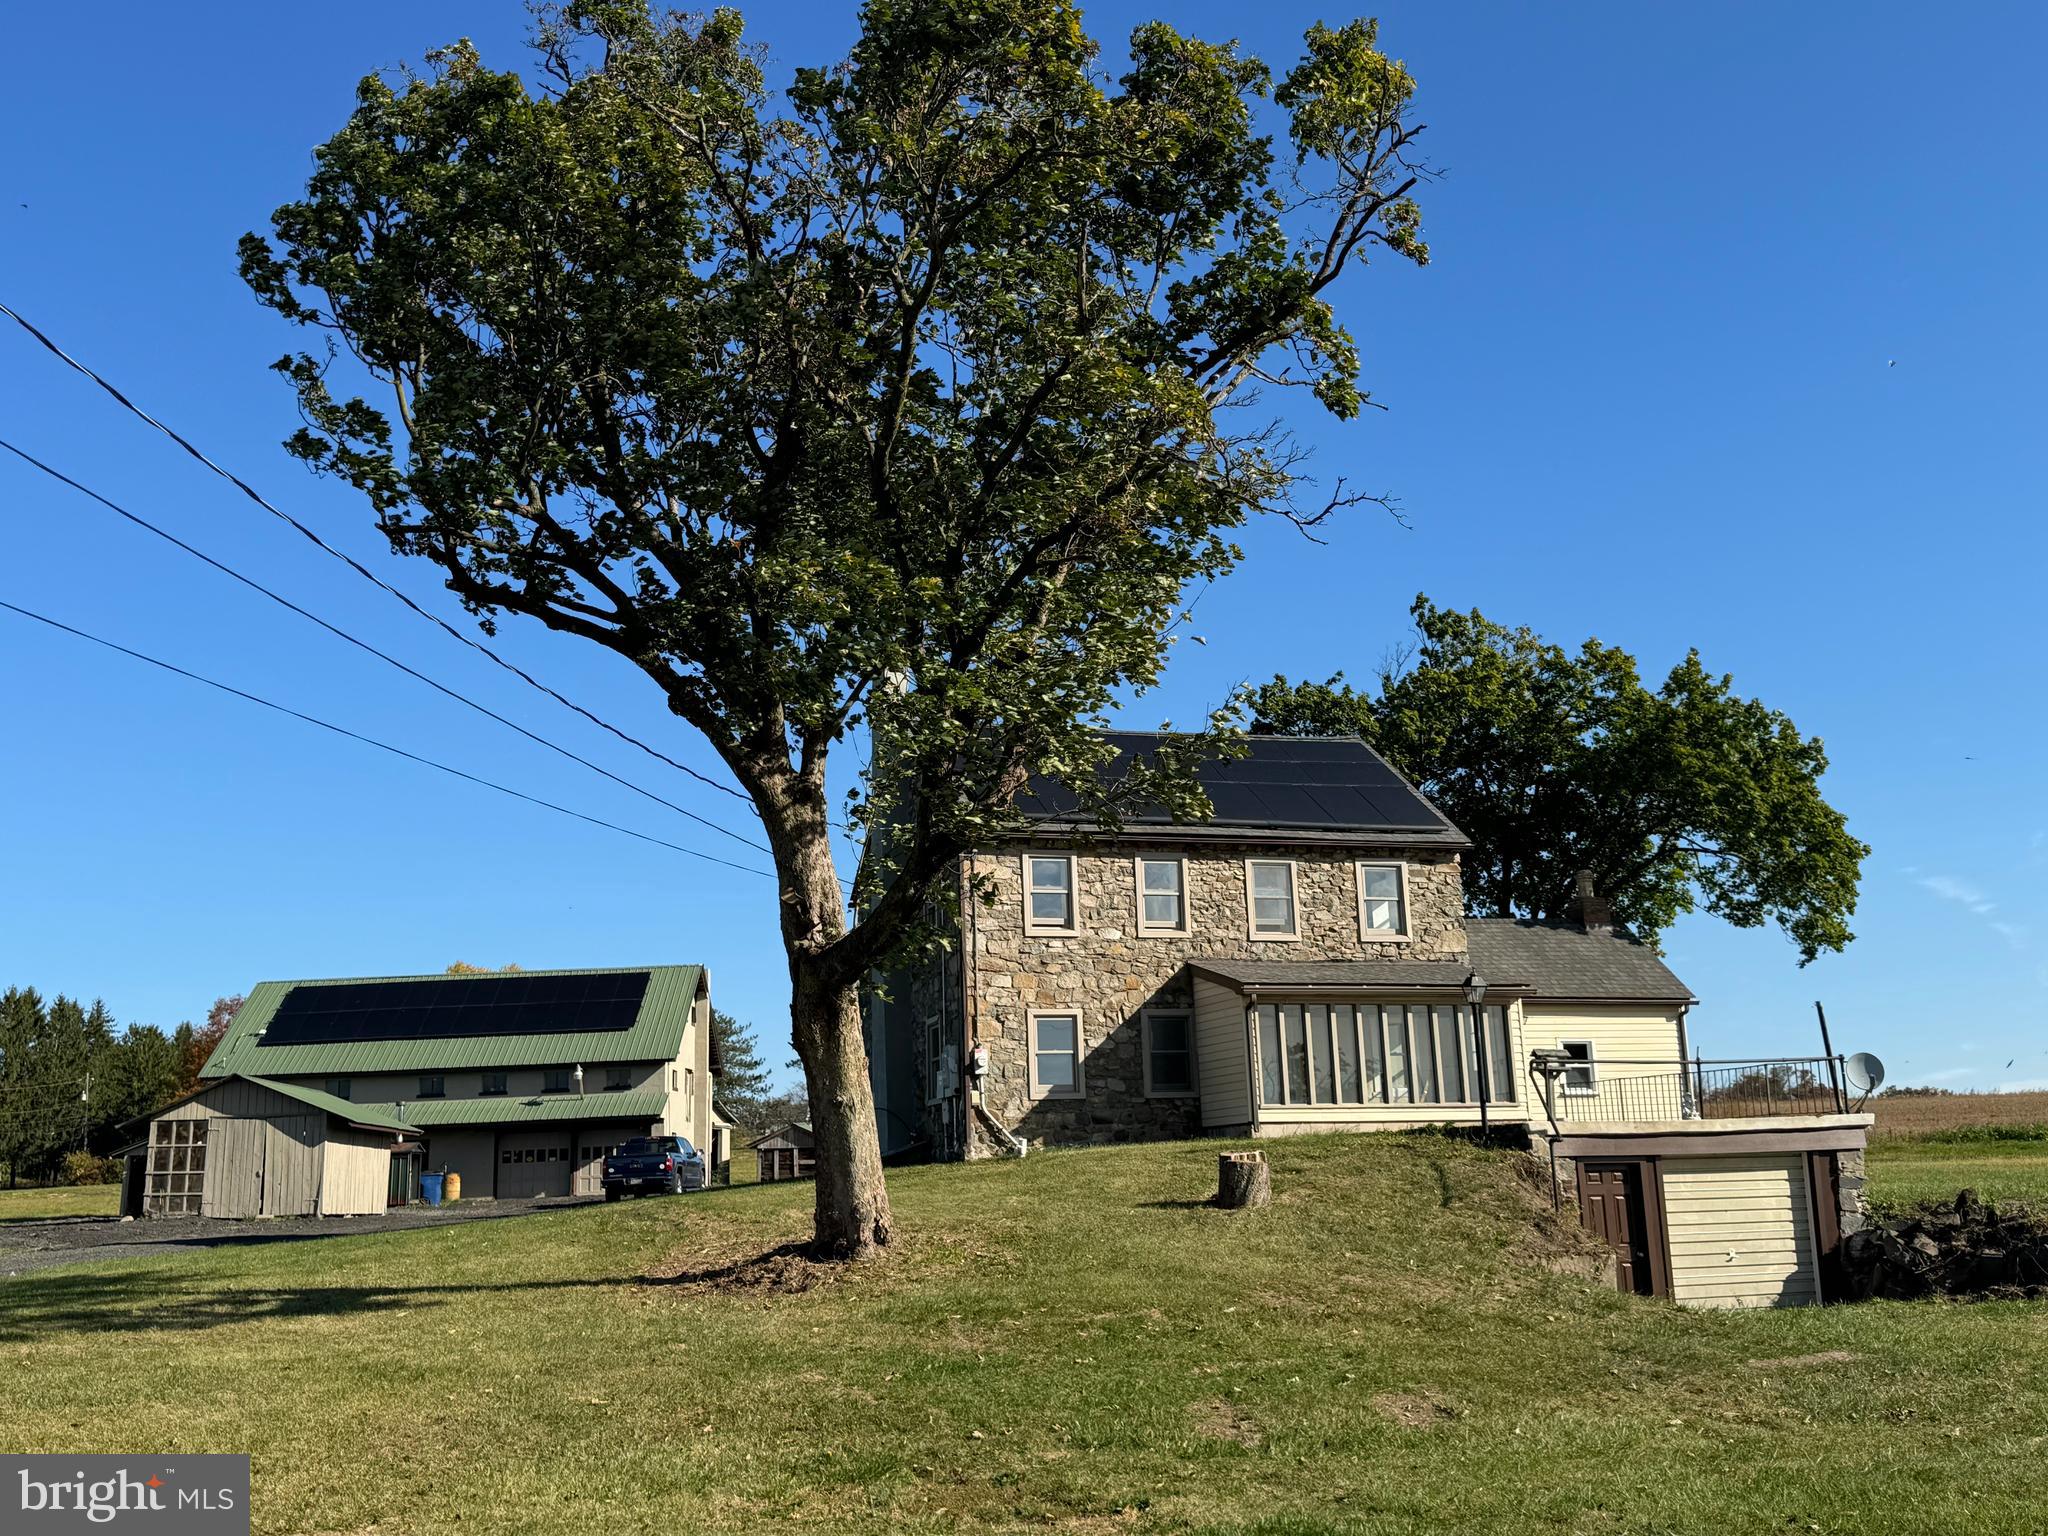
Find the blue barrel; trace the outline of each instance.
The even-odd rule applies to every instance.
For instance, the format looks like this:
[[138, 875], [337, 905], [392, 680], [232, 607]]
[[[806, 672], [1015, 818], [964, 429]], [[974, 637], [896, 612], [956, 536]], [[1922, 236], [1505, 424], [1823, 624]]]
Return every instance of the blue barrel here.
[[420, 1195], [426, 1204], [439, 1207], [442, 1203], [444, 1174], [439, 1173], [422, 1173], [419, 1180]]

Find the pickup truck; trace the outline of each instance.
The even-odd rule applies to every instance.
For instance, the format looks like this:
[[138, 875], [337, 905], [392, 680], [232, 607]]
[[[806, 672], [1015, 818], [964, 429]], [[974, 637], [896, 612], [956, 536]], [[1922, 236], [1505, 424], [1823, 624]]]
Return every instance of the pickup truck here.
[[619, 1200], [624, 1194], [657, 1192], [676, 1194], [705, 1187], [705, 1168], [703, 1159], [686, 1138], [670, 1135], [631, 1138], [603, 1160], [602, 1185], [607, 1202]]

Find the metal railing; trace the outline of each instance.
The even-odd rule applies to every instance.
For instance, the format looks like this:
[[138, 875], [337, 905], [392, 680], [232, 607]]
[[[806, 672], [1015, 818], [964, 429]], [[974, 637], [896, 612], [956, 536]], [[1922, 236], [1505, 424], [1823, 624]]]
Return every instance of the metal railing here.
[[1530, 1067], [1552, 1123], [1566, 1122], [1722, 1119], [1845, 1113], [1849, 1108], [1841, 1057], [1708, 1061], [1597, 1059], [1588, 1066], [1556, 1062], [1555, 1053], [1540, 1053]]

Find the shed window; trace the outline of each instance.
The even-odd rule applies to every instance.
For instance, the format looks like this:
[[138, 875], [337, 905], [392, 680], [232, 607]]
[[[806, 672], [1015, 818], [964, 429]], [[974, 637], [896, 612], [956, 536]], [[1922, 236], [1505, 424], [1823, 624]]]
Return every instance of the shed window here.
[[1142, 1017], [1145, 1069], [1145, 1088], [1148, 1095], [1157, 1097], [1192, 1096], [1195, 1092], [1192, 1015], [1182, 1010], [1146, 1010]]
[[573, 1072], [568, 1068], [554, 1068], [545, 1070], [543, 1078], [543, 1092], [559, 1094], [574, 1091]]
[[1358, 865], [1362, 930], [1366, 938], [1405, 938], [1408, 932], [1405, 879], [1405, 866], [1397, 863], [1363, 864]]
[[629, 1067], [611, 1067], [607, 1069], [605, 1088], [607, 1092], [624, 1092], [632, 1087], [632, 1075]]
[[1251, 937], [1256, 938], [1292, 938], [1297, 936], [1297, 921], [1294, 866], [1290, 861], [1247, 860], [1248, 895]]
[[445, 1078], [441, 1075], [421, 1075], [418, 1080], [417, 1097], [423, 1099], [445, 1097]]
[[1178, 858], [1157, 859], [1140, 857], [1136, 860], [1139, 934], [1184, 935], [1189, 930], [1184, 861]]
[[505, 1095], [508, 1091], [508, 1075], [504, 1072], [487, 1072], [482, 1074], [480, 1094], [484, 1096]]
[[1027, 883], [1026, 933], [1071, 933], [1077, 930], [1074, 889], [1075, 881], [1074, 859], [1067, 855], [1028, 855], [1025, 859]]
[[[1471, 1008], [1462, 1005], [1342, 1004], [1261, 1004], [1256, 1011], [1262, 1098], [1267, 1106], [1414, 1104], [1476, 1105], [1479, 1100], [1478, 1053]], [[1516, 1102], [1504, 1006], [1488, 1006], [1483, 1012], [1490, 1103]]]
[[1034, 1093], [1049, 1097], [1079, 1096], [1083, 1093], [1079, 1024], [1077, 1014], [1046, 1013], [1029, 1016], [1032, 1086]]
[[200, 1119], [158, 1120], [152, 1125], [145, 1193], [146, 1208], [155, 1215], [201, 1215], [207, 1144], [207, 1121]]
[[345, 1077], [327, 1078], [324, 1083], [324, 1091], [331, 1096], [344, 1100], [349, 1100], [351, 1096], [351, 1079]]
[[1598, 1092], [1593, 1042], [1586, 1040], [1561, 1040], [1558, 1046], [1570, 1062], [1562, 1076], [1563, 1092], [1575, 1095], [1592, 1095]]

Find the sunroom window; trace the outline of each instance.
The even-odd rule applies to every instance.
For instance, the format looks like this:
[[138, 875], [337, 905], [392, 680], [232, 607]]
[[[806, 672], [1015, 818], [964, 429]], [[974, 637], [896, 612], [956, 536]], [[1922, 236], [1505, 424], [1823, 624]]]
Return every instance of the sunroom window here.
[[[1355, 1106], [1389, 1104], [1475, 1105], [1479, 1102], [1478, 1051], [1471, 1009], [1465, 1005], [1288, 1003], [1260, 1005], [1256, 1010], [1262, 1100], [1266, 1106]], [[1489, 1006], [1484, 1009], [1489, 1103], [1516, 1103], [1505, 1007]]]

